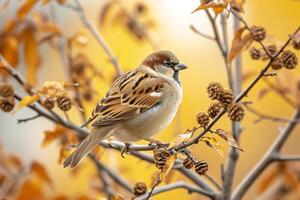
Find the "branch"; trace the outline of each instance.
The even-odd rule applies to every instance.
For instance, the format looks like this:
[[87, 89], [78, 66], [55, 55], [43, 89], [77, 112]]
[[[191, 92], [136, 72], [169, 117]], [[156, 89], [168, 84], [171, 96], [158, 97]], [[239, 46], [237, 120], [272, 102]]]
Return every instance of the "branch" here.
[[280, 134], [274, 142], [266, 153], [259, 162], [246, 176], [241, 182], [238, 186], [233, 194], [233, 200], [237, 200], [242, 199], [242, 198], [246, 192], [257, 179], [257, 178], [270, 164], [278, 159], [277, 155], [288, 138], [289, 136], [295, 128], [297, 124], [298, 123], [294, 122], [300, 119], [300, 111], [298, 110], [297, 110], [293, 117], [291, 121]]
[[40, 114], [36, 114], [35, 116], [27, 118], [22, 119], [18, 119], [17, 123], [20, 124], [20, 123], [24, 123], [28, 121], [36, 119], [42, 116]]
[[199, 30], [193, 25], [190, 25], [190, 29], [195, 33], [207, 39], [215, 41], [216, 40], [215, 37], [213, 37], [207, 34], [203, 33]]
[[[188, 184], [182, 181], [181, 181], [174, 183], [159, 187], [158, 187], [154, 189], [151, 195], [152, 196], [162, 193], [170, 191], [176, 189], [181, 189], [179, 188], [185, 189], [189, 192], [187, 193], [194, 193], [203, 194], [203, 195], [212, 197], [212, 194], [202, 189], [190, 184]], [[147, 193], [135, 199], [136, 200], [143, 200], [147, 199], [147, 198], [149, 194]]]
[[93, 23], [87, 18], [83, 8], [82, 7], [79, 1], [80, 0], [74, 0], [76, 7], [70, 6], [65, 6], [71, 9], [77, 13], [83, 24], [90, 32], [94, 37], [108, 57], [109, 57], [110, 61], [114, 66], [115, 71], [117, 76], [120, 76], [122, 73], [122, 71], [119, 63], [115, 55], [109, 46], [106, 42], [102, 35], [97, 31], [97, 29]]
[[296, 161], [300, 161], [300, 156], [298, 155], [290, 155], [286, 156], [277, 156], [279, 157], [275, 158], [275, 161], [281, 162]]

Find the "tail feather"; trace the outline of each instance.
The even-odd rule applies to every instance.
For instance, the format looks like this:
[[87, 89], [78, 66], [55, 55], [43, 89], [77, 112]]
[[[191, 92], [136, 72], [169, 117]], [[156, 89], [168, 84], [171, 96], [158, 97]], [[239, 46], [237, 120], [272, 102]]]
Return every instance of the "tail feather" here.
[[66, 167], [70, 166], [72, 168], [76, 167], [79, 162], [90, 152], [94, 149], [93, 148], [105, 137], [97, 137], [97, 135], [92, 133], [86, 137], [72, 154], [64, 161], [63, 166]]

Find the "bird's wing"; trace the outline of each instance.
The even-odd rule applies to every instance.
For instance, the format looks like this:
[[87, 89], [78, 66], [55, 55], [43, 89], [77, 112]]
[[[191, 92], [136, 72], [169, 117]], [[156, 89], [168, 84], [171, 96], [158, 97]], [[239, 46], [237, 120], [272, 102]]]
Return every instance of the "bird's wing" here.
[[161, 94], [161, 89], [166, 82], [161, 78], [156, 77], [145, 72], [140, 70], [132, 71], [122, 76], [114, 82], [111, 88], [107, 93], [105, 97], [100, 101], [93, 112], [91, 119], [93, 121], [92, 126], [106, 126], [111, 125], [125, 121], [132, 118], [149, 109], [155, 105], [160, 102], [162, 93]]

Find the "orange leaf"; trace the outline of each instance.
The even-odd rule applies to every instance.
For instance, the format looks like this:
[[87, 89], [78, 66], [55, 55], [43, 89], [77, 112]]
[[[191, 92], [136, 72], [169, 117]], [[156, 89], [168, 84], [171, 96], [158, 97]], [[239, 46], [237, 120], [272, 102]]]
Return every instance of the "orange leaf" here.
[[6, 35], [8, 36], [1, 36], [0, 41], [0, 54], [6, 59], [9, 64], [15, 67], [19, 62], [18, 47], [19, 43], [17, 38], [16, 37], [11, 35]]
[[34, 173], [42, 180], [50, 185], [52, 184], [52, 181], [46, 170], [43, 165], [35, 161], [33, 161], [31, 165], [30, 172]]
[[241, 151], [243, 151], [243, 150], [234, 138], [232, 134], [231, 133], [227, 133], [227, 132], [221, 129], [217, 129], [216, 132], [219, 136], [228, 142], [228, 144], [237, 149]]
[[176, 154], [173, 154], [169, 157], [168, 157], [166, 162], [161, 172], [160, 177], [160, 181], [163, 181], [168, 174], [172, 168], [176, 160]]
[[44, 138], [42, 143], [42, 147], [46, 147], [47, 146], [51, 143], [56, 139], [63, 135], [66, 131], [67, 130], [63, 127], [58, 125], [58, 127], [57, 125], [53, 131], [45, 131], [44, 134]]
[[27, 28], [23, 31], [22, 35], [24, 43], [24, 49], [26, 68], [26, 76], [28, 83], [32, 84], [30, 85], [35, 85], [37, 81], [37, 70], [39, 66], [40, 62], [40, 57], [38, 51], [38, 44], [36, 38], [35, 39], [33, 28]]
[[68, 157], [69, 153], [69, 152], [66, 147], [65, 145], [61, 147], [59, 152], [58, 163], [59, 165], [62, 164], [63, 161]]
[[30, 179], [26, 179], [23, 183], [19, 191], [19, 193], [16, 199], [17, 200], [34, 199], [44, 199], [42, 188], [39, 184]]
[[18, 18], [23, 19], [30, 11], [38, 1], [39, 0], [26, 0], [25, 2], [18, 11], [17, 14]]
[[253, 41], [251, 35], [249, 33], [242, 37], [243, 32], [247, 29], [244, 27], [242, 28], [240, 28], [235, 34], [234, 39], [233, 39], [231, 48], [228, 55], [227, 61], [230, 63], [240, 54], [244, 47], [245, 47], [251, 43]]
[[212, 8], [215, 13], [218, 14], [220, 13], [227, 7], [228, 3], [226, 2], [219, 3], [211, 2], [209, 3], [202, 3], [193, 11], [191, 12], [193, 13], [201, 10], [205, 10], [211, 8]]

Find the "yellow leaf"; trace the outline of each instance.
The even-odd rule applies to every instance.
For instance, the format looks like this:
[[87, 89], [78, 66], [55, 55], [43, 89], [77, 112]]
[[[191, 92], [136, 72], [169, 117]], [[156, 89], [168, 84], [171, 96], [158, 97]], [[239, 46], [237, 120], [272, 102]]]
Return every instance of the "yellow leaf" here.
[[176, 154], [173, 154], [169, 157], [168, 158], [161, 172], [160, 177], [160, 181], [163, 181], [168, 174], [172, 168], [176, 160]]
[[18, 106], [18, 109], [14, 112], [16, 112], [24, 107], [29, 105], [39, 100], [40, 98], [40, 96], [38, 95], [33, 95], [31, 96], [25, 96], [20, 102]]
[[26, 68], [26, 78], [29, 84], [30, 83], [31, 85], [35, 85], [37, 81], [37, 70], [39, 66], [40, 62], [40, 57], [38, 51], [38, 44], [36, 39], [34, 35], [34, 29], [32, 28], [27, 28], [23, 31], [22, 36], [22, 38], [24, 42], [24, 49]]
[[251, 43], [253, 41], [251, 35], [249, 33], [242, 37], [243, 32], [247, 29], [244, 27], [242, 28], [241, 28], [236, 32], [233, 40], [232, 43], [230, 51], [229, 50], [227, 61], [230, 63], [240, 54], [244, 47], [245, 47]]
[[227, 132], [221, 129], [217, 129], [216, 132], [219, 136], [228, 142], [228, 144], [237, 149], [241, 151], [243, 151], [243, 150], [234, 138], [232, 134], [231, 133], [227, 133]]
[[63, 135], [66, 131], [67, 130], [63, 127], [58, 125], [58, 127], [57, 125], [53, 131], [45, 131], [44, 134], [44, 138], [42, 143], [42, 147], [46, 147], [47, 146], [56, 139]]
[[38, 1], [39, 0], [26, 0], [25, 2], [18, 11], [17, 14], [18, 18], [23, 19], [30, 11]]
[[169, 146], [169, 148], [171, 148], [185, 141], [193, 136], [193, 132], [191, 131], [189, 131], [183, 134], [178, 135], [175, 139], [172, 140]]
[[219, 143], [218, 142], [216, 138], [212, 137], [203, 137], [202, 136], [201, 141], [205, 142], [208, 146], [212, 148], [223, 157], [224, 157], [224, 150], [221, 144]]
[[33, 161], [31, 165], [30, 172], [34, 173], [43, 181], [51, 185], [52, 183], [52, 181], [46, 170], [43, 165], [35, 161]]

